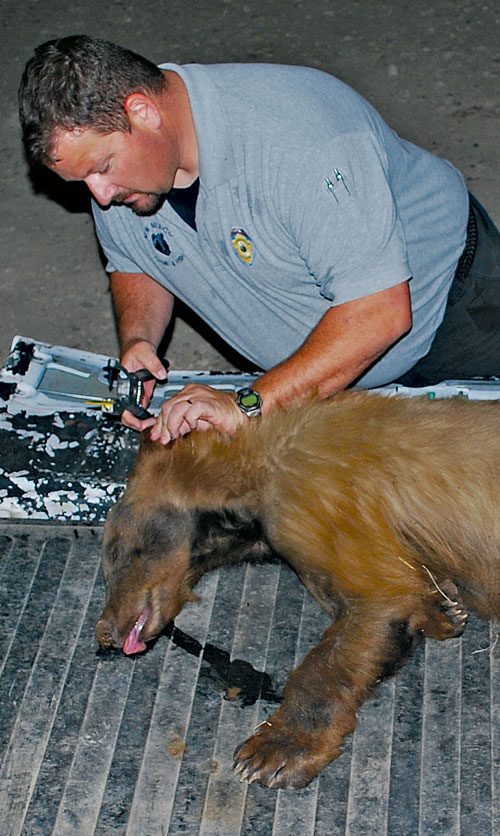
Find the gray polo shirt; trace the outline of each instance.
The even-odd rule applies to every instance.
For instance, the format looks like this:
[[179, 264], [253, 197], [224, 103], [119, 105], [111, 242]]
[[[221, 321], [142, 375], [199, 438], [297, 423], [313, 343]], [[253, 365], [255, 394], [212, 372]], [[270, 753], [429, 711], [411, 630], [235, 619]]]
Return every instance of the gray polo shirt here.
[[377, 386], [395, 379], [426, 354], [444, 314], [447, 295], [464, 243], [468, 212], [468, 194], [461, 174], [449, 163], [399, 138], [364, 99], [337, 79], [314, 69], [271, 65], [161, 65], [178, 73], [187, 85], [200, 151], [200, 188], [196, 208], [196, 231], [189, 227], [166, 202], [153, 217], [138, 217], [127, 206], [93, 207], [97, 233], [109, 262], [108, 271], [145, 272], [190, 306], [230, 344], [264, 370], [284, 360], [300, 346], [328, 308], [396, 285], [410, 278], [414, 323], [411, 331], [361, 378], [361, 386]]

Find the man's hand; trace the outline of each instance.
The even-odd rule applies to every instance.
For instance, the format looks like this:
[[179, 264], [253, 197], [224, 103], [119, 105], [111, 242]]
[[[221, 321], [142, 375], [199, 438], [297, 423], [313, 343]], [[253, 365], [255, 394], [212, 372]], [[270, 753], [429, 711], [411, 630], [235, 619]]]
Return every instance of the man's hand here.
[[[153, 344], [143, 339], [132, 340], [125, 348], [121, 357], [121, 363], [127, 370], [133, 372], [142, 369], [147, 369], [157, 380], [166, 380], [167, 372], [159, 358]], [[156, 419], [152, 417], [142, 420], [133, 415], [130, 411], [125, 410], [122, 415], [122, 421], [124, 425], [135, 430], [141, 431], [154, 425]], [[144, 393], [142, 405], [146, 408], [151, 399], [156, 381], [144, 381], [143, 387]]]
[[[157, 354], [157, 347], [160, 343], [172, 314], [174, 299], [173, 295], [149, 275], [142, 273], [123, 273], [116, 271], [110, 275], [110, 283], [121, 348], [121, 363], [129, 372], [135, 372], [142, 368], [146, 369], [159, 380], [165, 380], [167, 373]], [[142, 430], [154, 424], [154, 419], [139, 420], [128, 411], [124, 411], [122, 420], [125, 425], [136, 430]], [[145, 395], [143, 405], [147, 408], [154, 389], [155, 381], [149, 381], [144, 384]]]
[[188, 384], [177, 394], [163, 404], [162, 409], [156, 421], [150, 431], [151, 440], [166, 444], [171, 440], [195, 430], [203, 431], [214, 428], [232, 435], [241, 427], [246, 425], [250, 419], [239, 410], [233, 395], [227, 393], [202, 384]]

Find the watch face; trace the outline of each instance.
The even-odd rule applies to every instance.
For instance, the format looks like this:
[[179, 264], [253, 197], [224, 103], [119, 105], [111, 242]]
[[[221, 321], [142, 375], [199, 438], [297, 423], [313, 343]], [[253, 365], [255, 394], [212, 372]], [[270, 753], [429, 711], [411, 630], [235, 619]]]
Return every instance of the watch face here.
[[243, 389], [237, 392], [236, 402], [240, 409], [246, 414], [250, 416], [260, 414], [262, 401], [261, 397], [258, 392], [249, 388]]
[[257, 394], [253, 391], [248, 391], [247, 393], [241, 394], [240, 399], [240, 404], [245, 407], [253, 407], [259, 405], [260, 400]]

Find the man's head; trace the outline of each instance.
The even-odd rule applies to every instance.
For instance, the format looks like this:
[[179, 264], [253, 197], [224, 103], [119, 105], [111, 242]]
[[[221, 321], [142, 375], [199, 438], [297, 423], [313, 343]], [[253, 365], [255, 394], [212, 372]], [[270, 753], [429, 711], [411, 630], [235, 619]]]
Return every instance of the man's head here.
[[20, 115], [28, 156], [32, 162], [46, 165], [66, 180], [84, 180], [99, 204], [125, 203], [139, 215], [153, 214], [159, 209], [172, 186], [190, 185], [197, 175], [198, 158], [196, 138], [187, 92], [179, 76], [173, 72], [163, 72], [145, 58], [106, 41], [79, 35], [41, 44], [26, 67], [19, 91]]
[[139, 55], [110, 42], [82, 35], [76, 35], [46, 42], [39, 46], [25, 68], [19, 91], [19, 109], [25, 144], [30, 162], [50, 165], [54, 160], [54, 146], [58, 131], [91, 130], [97, 133], [108, 134], [114, 131], [130, 131], [130, 125], [125, 103], [130, 94], [139, 92], [151, 96], [159, 95], [166, 87], [164, 75], [156, 65]]

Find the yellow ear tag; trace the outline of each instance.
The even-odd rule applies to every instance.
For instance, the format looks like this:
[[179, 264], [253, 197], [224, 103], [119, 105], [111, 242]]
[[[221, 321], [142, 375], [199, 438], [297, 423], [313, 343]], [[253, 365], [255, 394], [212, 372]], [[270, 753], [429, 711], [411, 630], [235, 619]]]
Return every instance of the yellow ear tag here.
[[243, 229], [237, 228], [233, 228], [231, 232], [231, 240], [238, 256], [249, 266], [252, 264], [254, 256], [253, 243], [251, 239]]

